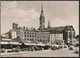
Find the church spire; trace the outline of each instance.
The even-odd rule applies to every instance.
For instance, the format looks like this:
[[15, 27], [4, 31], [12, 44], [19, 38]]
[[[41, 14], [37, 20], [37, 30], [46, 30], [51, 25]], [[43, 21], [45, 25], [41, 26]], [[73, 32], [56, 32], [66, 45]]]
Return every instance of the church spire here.
[[45, 20], [43, 12], [43, 3], [41, 6], [41, 12], [39, 20], [40, 18], [40, 25], [39, 30], [45, 29]]
[[50, 25], [50, 20], [48, 20], [48, 28], [52, 27]]
[[43, 3], [41, 6], [41, 10], [40, 19], [46, 19], [44, 18], [43, 7]]
[[43, 13], [43, 3], [41, 6], [41, 13]]

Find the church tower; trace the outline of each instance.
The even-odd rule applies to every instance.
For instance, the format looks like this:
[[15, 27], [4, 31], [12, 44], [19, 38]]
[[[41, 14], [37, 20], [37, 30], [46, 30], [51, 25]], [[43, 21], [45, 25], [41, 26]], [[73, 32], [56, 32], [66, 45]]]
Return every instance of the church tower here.
[[50, 25], [50, 21], [48, 21], [48, 25], [47, 28], [48, 28], [52, 27]]
[[40, 25], [38, 30], [44, 30], [45, 28], [45, 20], [43, 12], [43, 4], [41, 7], [41, 12], [39, 20], [40, 20]]

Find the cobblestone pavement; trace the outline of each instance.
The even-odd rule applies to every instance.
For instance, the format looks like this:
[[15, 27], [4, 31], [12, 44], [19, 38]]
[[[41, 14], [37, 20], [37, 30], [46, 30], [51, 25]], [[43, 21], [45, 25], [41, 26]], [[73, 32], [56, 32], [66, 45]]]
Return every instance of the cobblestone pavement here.
[[74, 54], [75, 50], [69, 50], [65, 48], [66, 49], [54, 50], [48, 50], [36, 51], [29, 51], [21, 52], [23, 51], [18, 52], [14, 52], [12, 53], [13, 52], [7, 53], [3, 53], [2, 52], [1, 57], [79, 57], [79, 54], [75, 53]]

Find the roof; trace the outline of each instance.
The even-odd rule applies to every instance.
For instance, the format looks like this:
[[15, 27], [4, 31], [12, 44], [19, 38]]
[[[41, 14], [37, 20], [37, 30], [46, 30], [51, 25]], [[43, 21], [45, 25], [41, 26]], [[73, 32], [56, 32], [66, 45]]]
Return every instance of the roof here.
[[70, 30], [71, 30], [71, 27], [73, 31], [74, 29], [72, 25], [70, 26], [66, 26], [54, 27], [46, 28], [47, 31], [48, 29], [51, 33], [55, 32], [53, 33], [57, 32], [55, 33], [62, 33], [65, 29], [65, 31]]
[[43, 30], [37, 30], [37, 32], [49, 32], [49, 31], [45, 29]]

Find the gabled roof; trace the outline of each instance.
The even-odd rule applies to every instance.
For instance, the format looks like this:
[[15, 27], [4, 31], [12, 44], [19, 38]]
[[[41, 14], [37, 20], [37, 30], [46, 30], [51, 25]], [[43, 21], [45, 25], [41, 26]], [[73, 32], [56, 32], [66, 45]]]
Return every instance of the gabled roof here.
[[68, 30], [70, 31], [72, 29], [74, 31], [75, 31], [72, 25], [68, 26], [65, 26], [65, 31]]
[[69, 30], [70, 31], [72, 27], [73, 32], [74, 30], [74, 29], [72, 25], [70, 26], [64, 26], [56, 27], [46, 28], [47, 31], [48, 29], [51, 33], [55, 32], [53, 33], [61, 33], [61, 32]]

